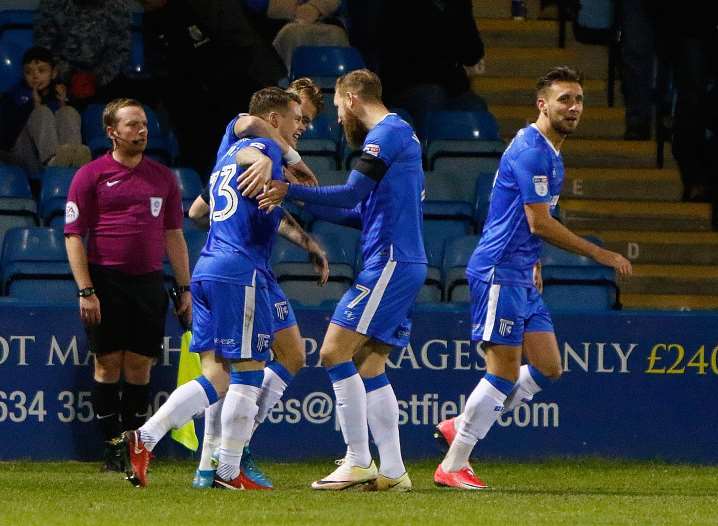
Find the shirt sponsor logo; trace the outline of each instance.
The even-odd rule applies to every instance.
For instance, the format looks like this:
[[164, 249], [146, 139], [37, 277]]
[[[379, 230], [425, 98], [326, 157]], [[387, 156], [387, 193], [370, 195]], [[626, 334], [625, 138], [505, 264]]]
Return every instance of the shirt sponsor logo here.
[[288, 302], [286, 301], [282, 301], [274, 304], [277, 316], [280, 320], [284, 321], [287, 317], [289, 313]]
[[534, 176], [532, 179], [534, 185], [535, 191], [537, 195], [543, 197], [548, 195], [548, 177], [544, 175], [540, 175], [538, 176]]
[[163, 199], [160, 197], [150, 197], [150, 205], [151, 213], [153, 217], [158, 217], [160, 213], [162, 205]]
[[511, 334], [512, 328], [514, 324], [515, 323], [511, 320], [501, 319], [499, 321], [499, 334], [502, 336], [506, 336], [510, 334]]
[[377, 158], [380, 152], [380, 145], [376, 144], [367, 144], [364, 148], [364, 152], [369, 154]]
[[78, 219], [79, 215], [79, 209], [76, 203], [72, 201], [67, 201], [65, 211], [65, 223], [68, 224], [72, 223]]

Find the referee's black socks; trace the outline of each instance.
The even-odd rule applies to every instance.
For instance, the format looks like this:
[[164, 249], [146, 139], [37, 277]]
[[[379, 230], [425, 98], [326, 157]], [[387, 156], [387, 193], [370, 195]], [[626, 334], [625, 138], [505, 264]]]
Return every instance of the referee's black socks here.
[[92, 391], [92, 403], [96, 419], [106, 442], [120, 434], [122, 430], [120, 424], [120, 383], [100, 383], [94, 380]]
[[133, 384], [125, 382], [122, 391], [122, 407], [121, 411], [122, 419], [122, 428], [125, 430], [135, 430], [142, 426], [147, 419], [148, 411], [150, 388], [149, 384], [141, 385]]

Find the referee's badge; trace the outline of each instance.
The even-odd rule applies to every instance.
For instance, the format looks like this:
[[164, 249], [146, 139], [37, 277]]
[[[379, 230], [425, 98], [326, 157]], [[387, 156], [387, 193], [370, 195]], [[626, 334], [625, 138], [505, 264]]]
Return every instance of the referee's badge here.
[[150, 203], [151, 213], [153, 217], [158, 217], [160, 213], [163, 199], [160, 197], [150, 197]]
[[549, 190], [548, 185], [548, 177], [544, 175], [540, 175], [538, 176], [534, 176], [532, 179], [535, 189], [537, 195], [543, 197], [547, 195]]

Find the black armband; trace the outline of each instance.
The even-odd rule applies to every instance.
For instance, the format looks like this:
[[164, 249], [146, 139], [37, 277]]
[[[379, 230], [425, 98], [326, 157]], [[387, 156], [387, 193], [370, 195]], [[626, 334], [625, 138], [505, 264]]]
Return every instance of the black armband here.
[[356, 162], [353, 168], [354, 169], [378, 183], [384, 176], [388, 168], [383, 160], [367, 153], [363, 153]]

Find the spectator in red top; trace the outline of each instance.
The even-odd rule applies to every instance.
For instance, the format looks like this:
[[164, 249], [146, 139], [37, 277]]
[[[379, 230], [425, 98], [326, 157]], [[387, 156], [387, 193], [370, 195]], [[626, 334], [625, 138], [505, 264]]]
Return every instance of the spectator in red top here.
[[[80, 315], [86, 329], [90, 350], [94, 355], [94, 383], [92, 400], [95, 414], [106, 441], [120, 434], [123, 429], [135, 429], [144, 422], [148, 406], [150, 369], [161, 354], [168, 301], [164, 286], [162, 267], [165, 249], [181, 292], [178, 314], [189, 323], [191, 316], [188, 253], [182, 230], [183, 218], [180, 193], [176, 179], [170, 169], [143, 155], [147, 142], [147, 118], [140, 102], [130, 99], [117, 99], [106, 105], [102, 120], [113, 145], [112, 151], [81, 168], [72, 179], [66, 206], [65, 232], [67, 253], [78, 288]], [[106, 446], [105, 469], [123, 470], [122, 461]]]

